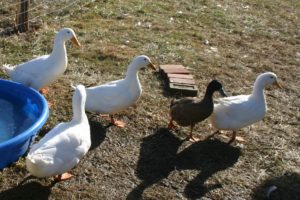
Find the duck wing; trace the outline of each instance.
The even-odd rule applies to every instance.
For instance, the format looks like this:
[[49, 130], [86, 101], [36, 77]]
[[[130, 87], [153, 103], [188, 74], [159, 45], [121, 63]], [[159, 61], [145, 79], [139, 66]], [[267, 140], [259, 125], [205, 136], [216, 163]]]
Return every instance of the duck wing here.
[[[36, 86], [35, 82], [43, 81], [44, 82], [48, 82], [49, 77], [50, 77], [48, 68], [49, 69], [51, 67], [49, 62], [47, 62], [49, 57], [49, 55], [45, 55], [34, 59], [22, 64], [18, 65], [11, 71], [10, 75], [11, 79], [17, 82], [19, 82], [29, 86]], [[39, 89], [39, 88], [34, 87], [34, 88]]]
[[45, 55], [38, 57], [27, 62], [17, 65], [14, 69], [15, 73], [26, 73], [32, 76], [34, 76], [40, 73], [41, 70], [46, 70], [44, 69], [48, 67], [46, 61], [48, 60], [49, 56], [50, 55]]
[[45, 176], [49, 176], [62, 173], [70, 169], [75, 166], [87, 151], [89, 148], [90, 142], [84, 141], [84, 138], [82, 138], [81, 133], [77, 133], [81, 130], [77, 125], [73, 126], [68, 123], [61, 123], [53, 129], [48, 133], [36, 144], [32, 146], [29, 153], [27, 157], [28, 162], [34, 163], [34, 167], [40, 170]]
[[46, 157], [50, 156], [51, 157], [62, 157], [67, 158], [67, 157], [63, 155], [71, 154], [73, 156], [78, 155], [79, 157], [81, 153], [76, 150], [79, 147], [84, 143], [82, 136], [81, 138], [81, 133], [77, 132], [81, 130], [77, 125], [71, 127], [69, 123], [61, 123], [44, 136], [37, 144], [32, 145], [31, 149], [29, 154], [33, 155], [34, 154], [41, 154], [45, 156]]
[[137, 100], [140, 95], [140, 91], [137, 90], [133, 91], [129, 89], [128, 85], [122, 80], [117, 80], [119, 81], [110, 82], [106, 84], [94, 87], [88, 88], [85, 90], [87, 91], [86, 110], [94, 112], [107, 113], [117, 112], [131, 105]]
[[235, 114], [247, 111], [252, 105], [250, 98], [250, 95], [239, 95], [237, 96], [226, 97], [224, 98], [218, 99], [217, 103], [215, 105], [214, 109], [217, 113], [220, 110], [227, 113], [231, 115], [235, 115]]
[[192, 104], [196, 102], [194, 101], [200, 101], [198, 98], [194, 97], [184, 97], [186, 98], [176, 99], [175, 98], [171, 100], [170, 107], [172, 107], [177, 105]]
[[213, 103], [211, 102], [204, 101], [197, 98], [187, 97], [189, 98], [185, 98], [174, 101], [173, 102], [170, 109], [170, 114], [173, 120], [175, 120], [179, 125], [183, 126], [187, 126], [201, 121], [205, 119], [212, 113], [213, 109]]
[[217, 127], [221, 129], [239, 129], [249, 125], [262, 119], [265, 114], [265, 103], [261, 104], [253, 99], [250, 98], [250, 95], [241, 95], [225, 98], [220, 99], [219, 103], [215, 104], [214, 111], [212, 117], [212, 123]]

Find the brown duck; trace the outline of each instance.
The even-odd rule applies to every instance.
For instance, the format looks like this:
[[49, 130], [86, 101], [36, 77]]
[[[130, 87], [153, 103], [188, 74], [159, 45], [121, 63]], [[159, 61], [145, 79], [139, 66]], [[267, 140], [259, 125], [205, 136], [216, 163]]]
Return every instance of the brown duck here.
[[202, 100], [198, 98], [194, 97], [187, 97], [179, 99], [172, 99], [170, 106], [170, 116], [171, 118], [167, 128], [173, 129], [177, 127], [173, 124], [173, 120], [174, 121], [181, 126], [189, 126], [191, 127], [189, 136], [186, 138], [193, 141], [197, 141], [192, 134], [193, 129], [196, 123], [200, 122], [207, 118], [212, 114], [214, 106], [213, 101], [213, 93], [218, 90], [222, 96], [227, 96], [224, 91], [221, 83], [216, 80], [213, 80], [208, 84], [204, 98]]

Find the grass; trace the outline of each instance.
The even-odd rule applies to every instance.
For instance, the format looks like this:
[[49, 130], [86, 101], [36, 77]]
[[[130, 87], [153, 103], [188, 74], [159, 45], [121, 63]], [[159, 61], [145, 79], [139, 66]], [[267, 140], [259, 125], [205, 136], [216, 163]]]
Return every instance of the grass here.
[[[81, 162], [72, 172], [76, 176], [69, 181], [51, 185], [51, 179], [32, 180], [18, 186], [27, 173], [23, 158], [0, 172], [0, 199], [197, 199], [264, 199], [268, 187], [273, 184], [277, 185], [284, 199], [299, 199], [300, 156], [299, 151], [299, 69], [300, 56], [298, 31], [300, 2], [295, 0], [192, 1], [148, 1], [126, 0], [122, 1], [91, 0], [81, 1], [66, 9], [59, 10], [48, 15], [42, 14], [62, 7], [61, 2], [55, 1], [44, 10], [35, 11], [34, 16], [43, 15], [35, 20], [41, 25], [38, 31], [0, 37], [0, 65], [6, 63], [17, 64], [36, 56], [51, 52], [53, 39], [56, 31], [63, 27], [72, 27], [84, 48], [79, 49], [67, 43], [69, 62], [68, 68], [62, 77], [50, 86], [50, 92], [47, 98], [55, 101], [55, 107], [50, 110], [50, 117], [39, 134], [39, 139], [59, 122], [70, 120], [72, 115], [71, 104], [72, 91], [69, 84], [95, 85], [124, 77], [128, 64], [135, 55], [144, 54], [149, 56], [156, 65], [170, 63], [183, 64], [189, 67], [193, 73], [202, 96], [208, 82], [214, 78], [220, 80], [229, 94], [243, 94], [251, 92], [253, 82], [258, 74], [267, 71], [275, 72], [285, 87], [281, 89], [266, 90], [268, 112], [264, 120], [238, 132], [246, 138], [246, 144], [242, 146], [228, 146], [222, 138], [211, 140], [203, 139], [213, 132], [206, 121], [196, 126], [194, 131], [204, 140], [194, 144], [181, 141], [188, 129], [182, 127], [178, 134], [165, 130], [169, 119], [168, 108], [171, 97], [164, 90], [163, 82], [159, 74], [146, 70], [140, 71], [140, 78], [143, 88], [143, 94], [136, 107], [119, 113], [118, 118], [122, 118], [128, 124], [123, 130], [115, 127], [105, 128], [108, 122], [92, 114], [87, 114], [90, 120], [93, 144], [91, 149]], [[14, 23], [10, 20], [0, 21], [0, 32]], [[0, 14], [11, 13], [10, 9], [3, 7]], [[0, 78], [9, 78], [1, 72]]]

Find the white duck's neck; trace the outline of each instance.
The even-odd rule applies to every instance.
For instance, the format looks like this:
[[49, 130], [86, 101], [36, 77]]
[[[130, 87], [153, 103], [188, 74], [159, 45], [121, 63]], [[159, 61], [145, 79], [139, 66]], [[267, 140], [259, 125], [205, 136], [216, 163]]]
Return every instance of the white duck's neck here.
[[76, 100], [72, 102], [73, 115], [72, 122], [77, 123], [84, 122], [88, 121], [88, 119], [85, 112], [85, 102], [84, 102], [81, 100]]
[[259, 81], [255, 81], [253, 90], [251, 95], [251, 99], [252, 98], [263, 101], [264, 102], [265, 102], [265, 98], [264, 91], [265, 85], [263, 84]]
[[132, 85], [132, 84], [140, 86], [140, 83], [138, 75], [139, 70], [139, 66], [136, 65], [131, 63], [128, 67], [125, 79], [124, 79], [128, 84]]
[[54, 41], [54, 44], [52, 52], [50, 56], [55, 60], [57, 60], [63, 62], [65, 63], [63, 63], [66, 67], [67, 59], [67, 54], [66, 50], [65, 41], [63, 41], [60, 37], [56, 37]]

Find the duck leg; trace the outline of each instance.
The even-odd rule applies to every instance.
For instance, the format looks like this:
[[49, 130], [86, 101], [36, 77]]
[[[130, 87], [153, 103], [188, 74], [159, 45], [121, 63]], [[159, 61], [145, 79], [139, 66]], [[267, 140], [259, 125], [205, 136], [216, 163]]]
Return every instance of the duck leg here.
[[236, 137], [236, 131], [233, 131], [232, 137], [231, 138], [228, 143], [229, 144], [230, 144], [235, 141]]
[[110, 116], [111, 120], [111, 124], [112, 124], [118, 127], [123, 128], [125, 127], [125, 123], [119, 120], [115, 120], [113, 116], [113, 115]]
[[188, 137], [187, 136], [187, 140], [191, 141], [192, 142], [196, 142], [200, 140], [199, 138], [196, 138], [192, 135], [193, 129], [195, 125], [196, 124], [192, 124], [190, 127], [190, 133]]
[[169, 124], [168, 125], [168, 129], [174, 130], [172, 129], [178, 128], [174, 125], [173, 120], [171, 117]]
[[44, 95], [48, 94], [49, 92], [49, 88], [48, 87], [44, 87], [40, 89], [39, 92]]
[[67, 172], [56, 176], [55, 175], [55, 180], [58, 181], [64, 181], [69, 179], [73, 177], [73, 175]]
[[[46, 97], [46, 96], [49, 92], [49, 88], [48, 87], [44, 87], [40, 89], [39, 92]], [[47, 101], [49, 109], [50, 108], [54, 106], [54, 102], [48, 101]]]

